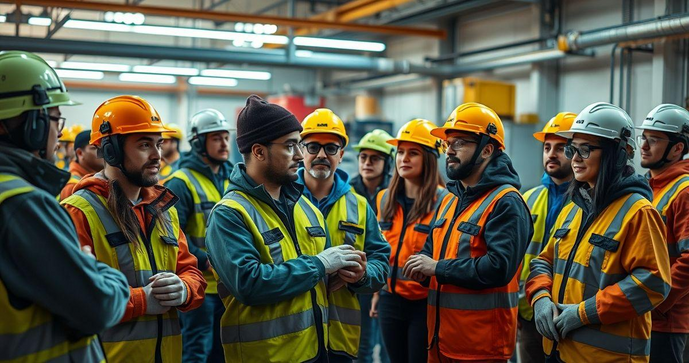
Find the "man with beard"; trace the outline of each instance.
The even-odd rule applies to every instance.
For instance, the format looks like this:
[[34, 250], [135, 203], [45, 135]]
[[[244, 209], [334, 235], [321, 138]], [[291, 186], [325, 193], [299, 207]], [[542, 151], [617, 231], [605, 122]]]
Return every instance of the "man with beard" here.
[[68, 172], [56, 168], [54, 154], [65, 119], [61, 115], [60, 107], [78, 105], [70, 96], [56, 72], [41, 58], [33, 53], [18, 51], [2, 51], [0, 57], [0, 173], [0, 361], [31, 362], [45, 361], [94, 363], [103, 361], [104, 357], [97, 334], [118, 323], [124, 313], [129, 295], [125, 276], [105, 264], [96, 261], [88, 248], [79, 251], [77, 234], [66, 212], [60, 207], [55, 198], [69, 177]]
[[191, 253], [195, 255], [198, 261], [198, 268], [203, 271], [207, 284], [205, 300], [201, 307], [190, 312], [181, 314], [184, 362], [215, 362], [222, 361], [223, 355], [220, 339], [220, 320], [224, 311], [224, 306], [218, 295], [216, 281], [209, 263], [205, 241], [207, 217], [216, 203], [220, 200], [228, 186], [232, 165], [229, 161], [229, 142], [231, 127], [223, 114], [213, 109], [205, 109], [193, 115], [190, 122], [188, 135], [192, 151], [184, 156], [179, 164], [180, 168], [163, 184], [180, 198], [175, 206], [178, 211], [180, 226], [190, 241], [189, 246]]
[[572, 179], [573, 174], [570, 161], [564, 156], [564, 150], [568, 140], [554, 133], [569, 130], [577, 115], [569, 112], [561, 112], [551, 119], [545, 126], [541, 132], [534, 133], [534, 138], [543, 143], [543, 160], [545, 172], [541, 180], [542, 185], [532, 188], [525, 193], [524, 197], [531, 212], [534, 232], [525, 255], [520, 276], [520, 292], [518, 326], [519, 354], [520, 360], [526, 362], [545, 362], [542, 346], [542, 336], [538, 333], [533, 317], [533, 309], [526, 297], [525, 284], [530, 272], [529, 264], [531, 260], [538, 256], [548, 242], [551, 234], [551, 230], [560, 212], [567, 201], [566, 193]]
[[163, 139], [164, 139], [162, 147], [163, 155], [162, 153], [161, 167], [159, 175], [160, 180], [164, 181], [178, 169], [180, 168], [180, 162], [181, 158], [180, 149], [180, 144], [183, 138], [183, 134], [181, 128], [174, 124], [169, 124], [165, 126], [175, 132], [163, 134]]
[[653, 109], [637, 129], [643, 130], [637, 141], [641, 156], [641, 166], [649, 169], [648, 180], [653, 192], [653, 205], [661, 215], [666, 227], [672, 286], [667, 298], [652, 311], [652, 325], [650, 362], [682, 362], [686, 339], [689, 332], [689, 266], [689, 201], [689, 160], [682, 160], [689, 151], [689, 111], [679, 106], [671, 104], [661, 104]]
[[516, 343], [517, 315], [520, 264], [533, 233], [530, 213], [518, 190], [520, 186], [519, 178], [504, 150], [504, 128], [498, 115], [491, 109], [481, 104], [469, 102], [456, 108], [442, 127], [434, 129], [431, 133], [447, 142], [447, 175], [452, 181], [446, 186], [450, 193], [439, 206], [434, 226], [421, 253], [410, 257], [403, 270], [405, 276], [421, 282], [430, 277], [430, 289], [428, 299], [429, 362], [452, 362], [470, 360], [505, 362], [512, 357]]
[[127, 277], [131, 296], [124, 315], [119, 324], [103, 332], [101, 337], [108, 361], [121, 362], [134, 360], [150, 362], [179, 362], [182, 358], [182, 342], [177, 311], [185, 312], [199, 307], [203, 301], [206, 282], [197, 267], [196, 258], [189, 253], [185, 236], [180, 227], [177, 212], [173, 205], [179, 200], [172, 192], [157, 183], [161, 157], [162, 133], [170, 132], [163, 124], [157, 111], [145, 100], [137, 96], [119, 96], [110, 99], [99, 106], [93, 116], [90, 144], [96, 145], [105, 162], [104, 170], [80, 181], [75, 187], [74, 194], [62, 202], [72, 218], [82, 245], [92, 247], [97, 259], [121, 271]]
[[97, 155], [97, 148], [93, 145], [89, 144], [91, 130], [86, 130], [81, 132], [76, 136], [74, 144], [75, 158], [69, 165], [69, 170], [71, 176], [67, 183], [63, 188], [60, 194], [60, 200], [64, 200], [71, 195], [76, 184], [84, 177], [89, 174], [93, 174], [103, 169], [103, 162]]
[[349, 141], [344, 124], [338, 116], [328, 109], [318, 109], [303, 119], [301, 136], [304, 153], [304, 167], [298, 171], [299, 182], [305, 185], [304, 194], [325, 216], [331, 241], [334, 246], [352, 246], [358, 251], [363, 251], [361, 266], [343, 269], [330, 276], [328, 301], [329, 305], [329, 362], [350, 362], [358, 356], [361, 328], [361, 314], [357, 293], [370, 294], [378, 291], [385, 285], [389, 271], [389, 262], [390, 246], [385, 240], [379, 227], [376, 215], [364, 197], [355, 193], [349, 182], [349, 175], [338, 167], [344, 154], [344, 149]]
[[245, 161], [234, 166], [230, 179], [231, 184], [222, 200], [215, 206], [209, 218], [206, 240], [213, 267], [218, 276], [218, 292], [226, 308], [221, 321], [221, 337], [226, 362], [302, 362], [306, 361], [327, 362], [327, 295], [325, 277], [343, 268], [355, 269], [363, 263], [362, 256], [350, 246], [329, 247], [330, 240], [325, 229], [325, 220], [317, 208], [302, 195], [303, 185], [296, 183], [299, 162], [304, 158], [299, 145], [302, 127], [294, 115], [280, 106], [268, 103], [256, 95], [251, 95], [237, 118], [237, 145]]

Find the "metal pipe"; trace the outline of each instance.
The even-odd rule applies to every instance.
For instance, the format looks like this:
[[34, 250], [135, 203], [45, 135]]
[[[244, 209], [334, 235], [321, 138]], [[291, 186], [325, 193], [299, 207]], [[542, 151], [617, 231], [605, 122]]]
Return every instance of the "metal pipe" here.
[[626, 71], [626, 95], [625, 106], [624, 108], [628, 113], [632, 111], [630, 109], [631, 107], [631, 99], [632, 83], [631, 85], [632, 79], [632, 71], [633, 53], [631, 49], [628, 49]]
[[478, 50], [463, 52], [457, 52], [438, 57], [426, 57], [425, 60], [432, 63], [437, 62], [441, 62], [451, 60], [458, 58], [494, 51], [501, 50], [527, 45], [533, 44], [549, 40], [550, 38], [536, 38], [538, 39], [533, 39], [491, 47], [479, 49]]
[[267, 23], [292, 27], [315, 27], [323, 29], [337, 29], [349, 31], [377, 33], [394, 35], [415, 36], [439, 38], [444, 38], [446, 35], [444, 30], [384, 25], [371, 25], [352, 23], [335, 22], [324, 20], [282, 17], [278, 16], [260, 15], [215, 11], [144, 5], [145, 6], [133, 6], [124, 4], [68, 0], [20, 0], [10, 1], [4, 0], [0, 3], [14, 3], [18, 5], [30, 5], [48, 7], [57, 7], [71, 9], [79, 9], [105, 12], [109, 11], [136, 12], [153, 16], [176, 17], [208, 20], [216, 22], [234, 22]]
[[689, 14], [685, 13], [657, 20], [653, 20], [621, 26], [609, 29], [599, 30], [595, 30], [583, 33], [577, 32], [571, 32], [566, 35], [561, 36], [560, 43], [563, 50], [568, 51], [572, 51], [633, 40], [646, 39], [689, 33]]
[[624, 73], [626, 54], [626, 48], [622, 48], [620, 52], [620, 56], [619, 77], [619, 83], [618, 88], [619, 86], [618, 105], [619, 107], [623, 108], [624, 86]]
[[609, 103], [613, 104], [614, 100], [614, 83], [615, 75], [614, 77], [615, 65], [615, 58], [616, 58], [615, 54], [619, 44], [615, 44], [612, 49], [611, 53], [610, 74], [610, 88]]

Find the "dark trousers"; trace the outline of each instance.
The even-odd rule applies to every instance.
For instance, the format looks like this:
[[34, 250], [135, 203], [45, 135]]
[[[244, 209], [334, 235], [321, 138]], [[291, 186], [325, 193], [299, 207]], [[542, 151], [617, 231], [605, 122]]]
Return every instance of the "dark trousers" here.
[[377, 344], [381, 346], [380, 355], [380, 363], [389, 363], [390, 361], [384, 346], [378, 318], [371, 318], [369, 315], [373, 294], [362, 294], [357, 296], [361, 307], [361, 312], [362, 316], [361, 321], [361, 333], [359, 351], [357, 362], [360, 363], [373, 363], [373, 358], [374, 348]]
[[206, 294], [203, 304], [198, 308], [185, 313], [180, 313], [179, 316], [182, 328], [183, 350], [183, 362], [187, 363], [192, 362], [206, 362], [211, 363], [220, 362], [224, 362], [224, 357], [222, 345], [220, 338], [220, 320], [225, 310], [223, 303], [217, 294]]
[[650, 363], [682, 363], [687, 336], [687, 334], [681, 333], [669, 333], [652, 331], [651, 338], [651, 344]]
[[519, 327], [518, 332], [518, 342], [519, 362], [540, 363], [545, 362], [545, 356], [543, 349], [542, 341], [543, 337], [538, 333], [534, 320], [529, 321], [518, 316]]
[[418, 300], [408, 300], [381, 290], [378, 308], [380, 324], [386, 349], [392, 363], [412, 363], [427, 362], [427, 304], [426, 299]]

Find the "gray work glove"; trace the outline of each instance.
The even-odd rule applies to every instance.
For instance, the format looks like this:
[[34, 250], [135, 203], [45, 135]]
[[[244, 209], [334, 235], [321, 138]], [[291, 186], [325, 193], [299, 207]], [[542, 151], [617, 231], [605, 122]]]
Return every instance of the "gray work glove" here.
[[323, 251], [316, 256], [324, 265], [326, 274], [331, 274], [343, 268], [354, 268], [360, 265], [362, 261], [360, 256], [352, 246], [348, 245], [339, 245], [341, 246], [331, 247]]
[[568, 333], [574, 330], [583, 326], [584, 324], [581, 319], [578, 312], [579, 308], [579, 304], [559, 304], [558, 307], [563, 311], [554, 320], [556, 327], [559, 332], [561, 337], [564, 339]]
[[538, 300], [533, 306], [534, 310], [534, 318], [537, 331], [545, 337], [551, 340], [559, 341], [559, 336], [555, 325], [554, 320], [558, 315], [558, 309], [549, 297], [545, 297]]

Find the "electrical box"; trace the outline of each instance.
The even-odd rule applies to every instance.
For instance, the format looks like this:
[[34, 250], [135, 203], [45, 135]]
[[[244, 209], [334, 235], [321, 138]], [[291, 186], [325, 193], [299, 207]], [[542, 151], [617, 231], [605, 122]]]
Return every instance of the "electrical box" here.
[[486, 80], [473, 77], [466, 77], [445, 81], [444, 86], [447, 96], [444, 100], [448, 103], [445, 108], [449, 107], [453, 109], [461, 104], [468, 102], [475, 102], [483, 104], [493, 109], [502, 119], [515, 120], [515, 85], [511, 83], [490, 80]]

